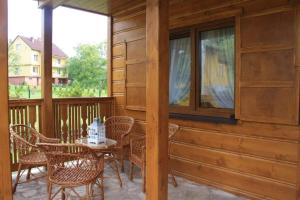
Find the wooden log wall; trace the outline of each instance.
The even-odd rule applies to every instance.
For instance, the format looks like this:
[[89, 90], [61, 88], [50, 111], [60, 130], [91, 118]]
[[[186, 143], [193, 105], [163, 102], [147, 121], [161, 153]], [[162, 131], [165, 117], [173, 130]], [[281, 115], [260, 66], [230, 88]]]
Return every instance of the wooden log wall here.
[[[236, 37], [236, 96], [235, 115], [239, 119], [236, 125], [174, 119], [170, 119], [182, 127], [171, 148], [172, 156], [171, 166], [177, 174], [197, 182], [210, 185], [254, 199], [275, 199], [282, 200], [297, 199], [300, 182], [298, 173], [299, 169], [299, 74], [299, 61], [299, 56], [294, 52], [299, 51], [299, 15], [296, 11], [298, 1], [280, 0], [211, 0], [207, 1], [189, 0], [170, 0], [170, 23], [171, 29], [189, 26], [231, 17], [235, 17]], [[116, 115], [129, 115], [137, 119], [134, 129], [136, 134], [145, 134], [145, 104], [146, 100], [145, 89], [146, 78], [145, 49], [145, 19], [145, 2], [141, 0], [134, 0], [135, 4], [127, 7], [123, 5], [122, 10], [115, 12], [112, 22], [112, 64], [111, 69], [112, 93], [116, 100]]]

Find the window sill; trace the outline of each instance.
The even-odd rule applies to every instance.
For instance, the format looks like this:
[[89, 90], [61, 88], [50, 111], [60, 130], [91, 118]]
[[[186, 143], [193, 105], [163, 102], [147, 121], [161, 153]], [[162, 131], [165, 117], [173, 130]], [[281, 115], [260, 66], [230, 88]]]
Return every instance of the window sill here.
[[174, 113], [170, 113], [169, 116], [170, 118], [184, 120], [199, 121], [204, 122], [215, 123], [230, 124], [234, 125], [237, 124], [238, 120], [234, 118], [234, 114], [232, 117], [228, 118], [223, 117], [209, 116], [200, 115], [184, 114]]

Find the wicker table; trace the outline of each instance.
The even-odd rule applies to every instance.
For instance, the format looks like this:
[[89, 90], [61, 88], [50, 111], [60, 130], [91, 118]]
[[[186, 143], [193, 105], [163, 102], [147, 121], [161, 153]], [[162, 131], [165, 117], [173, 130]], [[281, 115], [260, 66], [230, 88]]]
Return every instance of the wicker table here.
[[[119, 171], [117, 162], [116, 161], [116, 156], [114, 152], [114, 148], [117, 144], [117, 141], [115, 140], [106, 138], [104, 143], [98, 144], [94, 144], [88, 143], [88, 142], [87, 138], [80, 138], [75, 141], [76, 144], [78, 144], [86, 146], [99, 153], [104, 154], [105, 161], [112, 169], [117, 175], [118, 180], [119, 178], [120, 185], [122, 188], [122, 182]], [[103, 177], [106, 178], [111, 178], [109, 177]]]
[[74, 142], [77, 144], [83, 145], [88, 147], [98, 152], [105, 151], [109, 150], [110, 148], [115, 146], [117, 143], [117, 141], [110, 139], [106, 138], [104, 143], [98, 144], [94, 144], [88, 143], [88, 142], [87, 138], [81, 138], [79, 139], [78, 139]]

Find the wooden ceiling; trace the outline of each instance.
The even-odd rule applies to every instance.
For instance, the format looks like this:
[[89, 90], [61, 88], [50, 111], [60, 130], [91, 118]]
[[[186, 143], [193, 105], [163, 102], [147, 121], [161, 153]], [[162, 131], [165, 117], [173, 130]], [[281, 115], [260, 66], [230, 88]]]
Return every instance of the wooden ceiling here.
[[[121, 11], [125, 8], [129, 6], [134, 6], [135, 3], [136, 5], [136, 1], [128, 0], [37, 0], [40, 8], [47, 6], [54, 8], [61, 6], [69, 7], [71, 8], [83, 10], [95, 13], [97, 13], [105, 15], [111, 15], [116, 12]], [[141, 0], [140, 2], [145, 2], [145, 0]]]

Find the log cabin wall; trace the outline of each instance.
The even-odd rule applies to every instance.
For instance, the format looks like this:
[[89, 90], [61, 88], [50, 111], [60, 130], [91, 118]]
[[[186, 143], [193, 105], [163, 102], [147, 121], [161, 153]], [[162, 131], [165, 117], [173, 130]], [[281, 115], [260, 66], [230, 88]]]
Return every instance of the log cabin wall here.
[[[197, 182], [207, 184], [254, 199], [278, 199], [282, 200], [297, 199], [299, 188], [299, 113], [299, 69], [296, 63], [299, 58], [296, 52], [299, 45], [299, 16], [297, 9], [296, 1], [280, 0], [211, 0], [207, 1], [189, 0], [170, 0], [170, 29], [185, 27], [230, 17], [235, 17], [236, 39], [236, 62], [235, 115], [238, 120], [237, 124], [210, 123], [206, 122], [174, 119], [169, 119], [181, 126], [181, 130], [178, 134], [172, 146], [172, 160], [171, 164], [177, 175], [182, 176]], [[141, 0], [137, 0], [128, 2], [115, 11], [112, 22], [112, 93], [116, 98], [116, 115], [130, 115], [136, 119], [135, 134], [145, 134], [145, 105], [146, 101], [145, 90], [146, 78], [145, 51], [145, 2]]]

